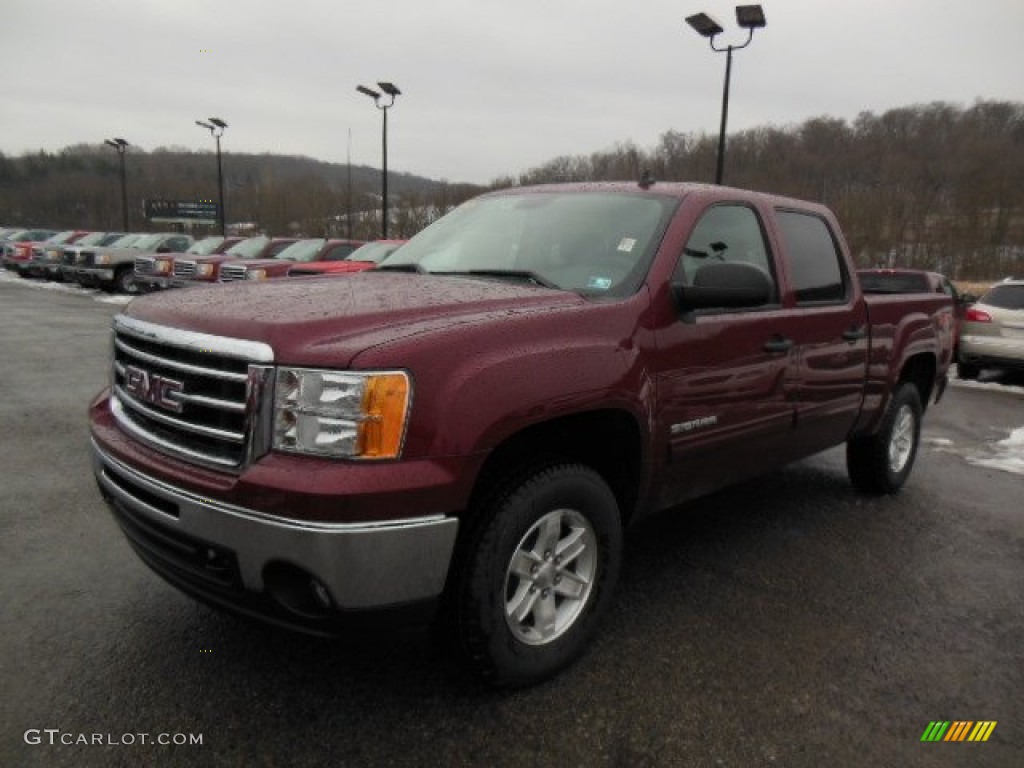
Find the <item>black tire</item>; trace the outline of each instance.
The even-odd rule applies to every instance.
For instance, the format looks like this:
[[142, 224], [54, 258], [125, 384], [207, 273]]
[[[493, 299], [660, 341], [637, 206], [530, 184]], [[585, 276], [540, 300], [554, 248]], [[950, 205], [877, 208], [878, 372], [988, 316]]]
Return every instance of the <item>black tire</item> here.
[[872, 436], [852, 439], [847, 442], [846, 458], [848, 474], [854, 486], [861, 491], [874, 494], [891, 494], [899, 490], [909, 476], [915, 460], [920, 438], [920, 432], [923, 410], [918, 390], [914, 385], [906, 383], [899, 386], [889, 404], [878, 431]]
[[132, 295], [138, 294], [140, 291], [139, 285], [135, 282], [133, 267], [119, 269], [116, 273], [114, 286], [117, 291], [121, 293]]
[[583, 651], [608, 606], [618, 575], [622, 554], [622, 526], [616, 499], [603, 479], [589, 467], [577, 464], [554, 464], [502, 485], [478, 511], [474, 533], [468, 537], [460, 575], [456, 618], [461, 643], [474, 671], [493, 686], [515, 687], [539, 683], [575, 660]]
[[963, 362], [957, 362], [957, 376], [963, 380], [973, 380], [978, 378], [981, 369], [978, 366]]

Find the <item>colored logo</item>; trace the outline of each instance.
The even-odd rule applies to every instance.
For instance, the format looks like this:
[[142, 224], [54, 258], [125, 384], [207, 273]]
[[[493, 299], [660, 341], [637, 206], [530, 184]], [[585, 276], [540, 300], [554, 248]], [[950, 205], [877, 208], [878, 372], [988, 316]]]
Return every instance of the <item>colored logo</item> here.
[[981, 742], [988, 741], [998, 721], [931, 721], [920, 738], [921, 742], [936, 742], [940, 741], [953, 742]]

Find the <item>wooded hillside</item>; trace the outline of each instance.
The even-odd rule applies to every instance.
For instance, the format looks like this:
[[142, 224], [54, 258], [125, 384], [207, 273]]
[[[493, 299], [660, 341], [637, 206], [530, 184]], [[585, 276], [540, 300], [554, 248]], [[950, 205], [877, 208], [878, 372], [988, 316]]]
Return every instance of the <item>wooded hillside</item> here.
[[[865, 112], [852, 122], [822, 116], [791, 127], [761, 127], [728, 136], [724, 183], [823, 202], [837, 212], [854, 253], [864, 266], [903, 266], [936, 269], [959, 279], [992, 279], [1024, 272], [1024, 103], [980, 102], [967, 109], [941, 102], [892, 110], [881, 115]], [[648, 168], [657, 180], [713, 181], [718, 135], [689, 135], [668, 131], [654, 148], [644, 150], [629, 142], [607, 151], [553, 160], [518, 177], [499, 180], [500, 185], [562, 181], [637, 178]]]

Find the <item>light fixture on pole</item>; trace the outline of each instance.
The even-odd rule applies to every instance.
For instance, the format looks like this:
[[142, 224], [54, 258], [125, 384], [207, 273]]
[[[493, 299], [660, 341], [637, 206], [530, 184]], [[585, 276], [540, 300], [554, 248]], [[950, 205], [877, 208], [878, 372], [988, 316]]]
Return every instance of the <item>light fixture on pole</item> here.
[[122, 207], [123, 232], [128, 233], [128, 216], [126, 186], [126, 176], [125, 153], [129, 143], [124, 138], [115, 138], [113, 139], [106, 139], [104, 143], [113, 148], [118, 152], [120, 160], [120, 172]]
[[393, 83], [379, 81], [377, 84], [381, 91], [390, 97], [390, 101], [384, 105], [381, 101], [382, 93], [362, 85], [357, 86], [356, 90], [372, 98], [376, 107], [382, 111], [383, 115], [382, 144], [382, 208], [381, 239], [388, 239], [388, 198], [387, 112], [389, 108], [393, 106], [396, 98], [401, 92]]
[[196, 120], [196, 124], [210, 131], [216, 142], [217, 169], [218, 173], [219, 205], [219, 221], [222, 236], [226, 236], [226, 222], [224, 200], [224, 187], [222, 167], [221, 150], [220, 139], [228, 125], [222, 120], [212, 116], [208, 121]]
[[727, 60], [723, 94], [720, 130], [718, 148], [715, 183], [722, 184], [724, 165], [726, 128], [727, 124], [732, 55], [734, 50], [739, 50], [748, 46], [752, 39], [755, 29], [766, 27], [766, 20], [762, 7], [758, 5], [736, 6], [736, 18], [738, 26], [748, 30], [747, 40], [741, 45], [730, 45], [724, 48], [716, 47], [714, 38], [725, 31], [717, 21], [704, 13], [699, 13], [686, 18], [686, 22], [700, 35], [707, 38], [713, 51], [727, 53]]

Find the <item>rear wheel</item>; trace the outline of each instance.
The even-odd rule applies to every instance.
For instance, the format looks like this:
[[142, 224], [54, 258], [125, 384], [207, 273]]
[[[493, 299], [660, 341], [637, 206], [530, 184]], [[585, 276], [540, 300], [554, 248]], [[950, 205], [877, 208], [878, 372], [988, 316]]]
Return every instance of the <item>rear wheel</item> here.
[[866, 492], [880, 494], [893, 493], [899, 490], [909, 476], [915, 460], [920, 436], [920, 429], [923, 410], [917, 388], [910, 383], [900, 385], [889, 404], [878, 432], [871, 436], [848, 440], [846, 453], [848, 474], [855, 487]]
[[621, 522], [615, 497], [603, 479], [590, 468], [576, 463], [549, 466], [506, 485], [479, 511], [477, 534], [470, 537], [460, 584], [457, 619], [462, 643], [476, 672], [495, 685], [518, 686], [540, 682], [573, 661], [582, 652], [606, 608], [619, 572], [622, 544]]

